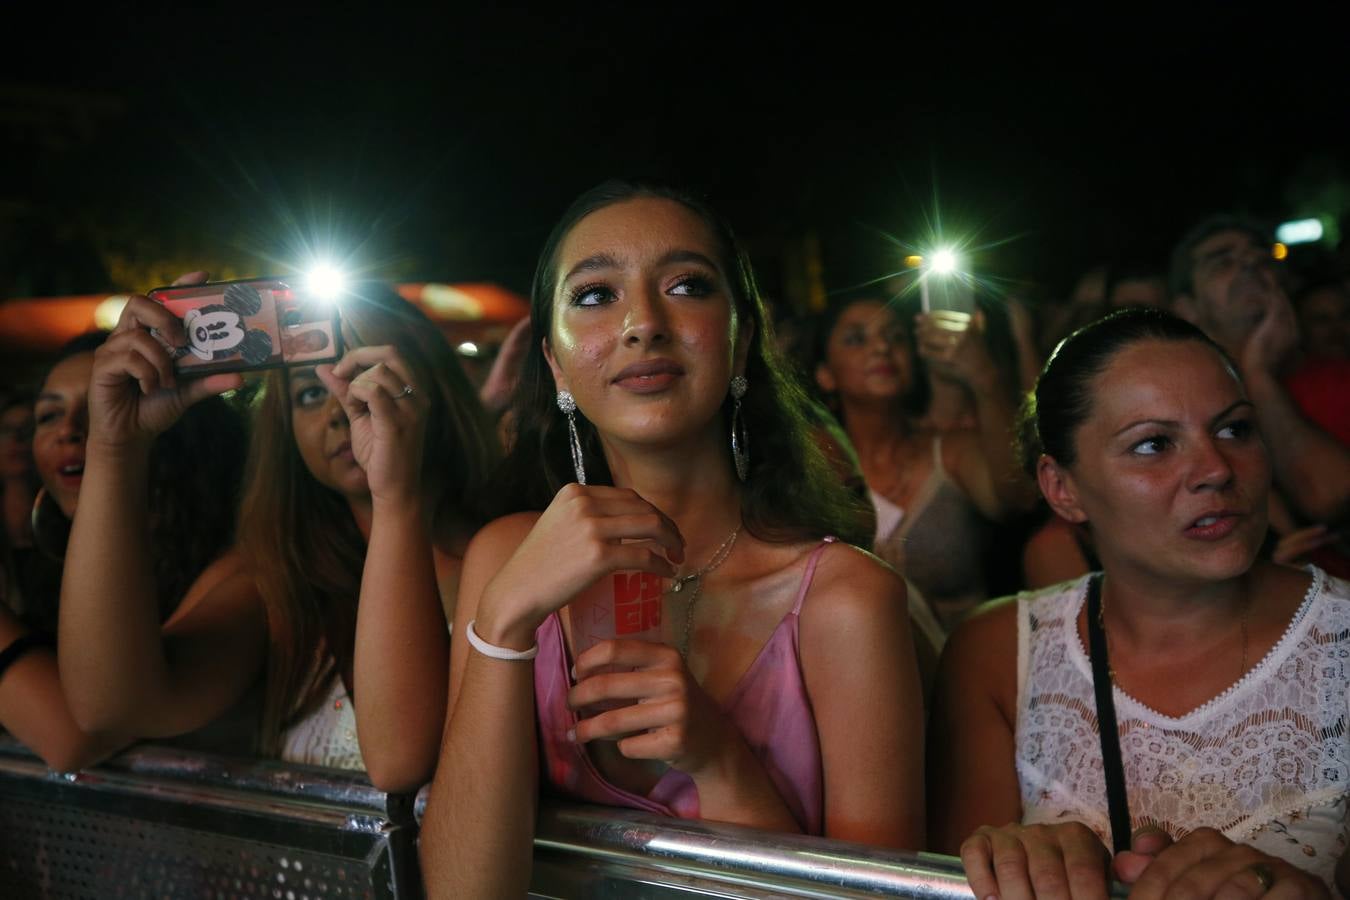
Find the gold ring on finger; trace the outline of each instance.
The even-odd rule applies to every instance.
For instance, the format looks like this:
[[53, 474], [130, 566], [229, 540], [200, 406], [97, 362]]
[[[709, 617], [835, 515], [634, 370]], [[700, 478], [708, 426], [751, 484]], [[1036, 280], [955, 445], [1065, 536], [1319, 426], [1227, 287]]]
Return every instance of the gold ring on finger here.
[[1270, 890], [1273, 886], [1275, 882], [1275, 874], [1272, 868], [1267, 864], [1263, 862], [1256, 862], [1246, 868], [1256, 879], [1260, 886], [1262, 895]]

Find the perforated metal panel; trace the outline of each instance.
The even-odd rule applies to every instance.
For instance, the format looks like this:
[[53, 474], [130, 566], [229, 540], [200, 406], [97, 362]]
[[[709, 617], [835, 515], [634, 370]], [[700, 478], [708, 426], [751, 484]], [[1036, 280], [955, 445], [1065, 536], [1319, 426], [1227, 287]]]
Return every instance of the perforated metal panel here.
[[367, 862], [162, 823], [5, 797], [0, 813], [0, 832], [5, 836], [0, 855], [0, 897], [217, 897], [224, 899], [323, 900], [356, 900], [376, 897]]
[[5, 845], [0, 850], [0, 897], [133, 898], [193, 898], [298, 900], [375, 898], [370, 869], [365, 860], [355, 860], [129, 817], [6, 798], [0, 811], [0, 831]]
[[0, 740], [0, 898], [248, 898], [252, 900], [371, 900], [418, 896], [411, 797], [400, 803], [348, 774], [145, 747], [76, 777], [53, 775], [38, 760]]

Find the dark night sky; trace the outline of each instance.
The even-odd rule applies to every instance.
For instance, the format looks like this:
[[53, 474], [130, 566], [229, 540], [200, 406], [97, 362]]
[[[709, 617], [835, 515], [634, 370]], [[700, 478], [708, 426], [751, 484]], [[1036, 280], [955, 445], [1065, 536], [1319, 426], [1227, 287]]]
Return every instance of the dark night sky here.
[[756, 245], [813, 232], [821, 237], [831, 287], [879, 273], [894, 254], [880, 234], [919, 235], [936, 205], [951, 230], [978, 228], [984, 240], [1014, 239], [980, 261], [991, 271], [1058, 290], [1086, 266], [1116, 255], [1158, 259], [1189, 222], [1213, 209], [1245, 209], [1274, 218], [1288, 213], [1288, 182], [1317, 164], [1350, 171], [1344, 127], [1350, 83], [1329, 15], [1284, 5], [1244, 14], [1232, 7], [1191, 7], [1185, 19], [1132, 6], [1127, 17], [1097, 23], [1087, 10], [991, 16], [963, 7], [927, 21], [911, 10], [847, 15], [843, 6], [711, 13], [683, 5], [648, 7], [557, 5], [548, 14], [521, 9], [401, 16], [376, 8], [347, 11], [172, 13], [130, 21], [34, 22], [5, 54], [0, 84], [68, 88], [118, 101], [83, 137], [57, 149], [27, 140], [11, 121], [0, 198], [11, 212], [10, 282], [98, 291], [97, 274], [56, 262], [51, 247], [78, 247], [90, 231], [166, 256], [245, 252], [284, 260], [295, 254], [294, 236], [330, 233], [343, 246], [365, 238], [356, 257], [403, 278], [495, 281], [524, 290], [543, 234], [573, 194], [612, 173], [651, 173], [677, 177], [705, 189]]

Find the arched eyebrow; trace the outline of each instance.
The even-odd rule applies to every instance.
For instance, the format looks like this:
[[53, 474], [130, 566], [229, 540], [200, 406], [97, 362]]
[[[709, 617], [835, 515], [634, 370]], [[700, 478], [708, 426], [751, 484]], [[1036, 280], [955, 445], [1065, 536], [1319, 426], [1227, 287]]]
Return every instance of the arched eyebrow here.
[[668, 265], [674, 263], [696, 263], [717, 271], [719, 267], [705, 255], [696, 251], [677, 249], [669, 252], [661, 257], [657, 265]]
[[[581, 260], [570, 269], [563, 278], [564, 282], [583, 272], [592, 272], [623, 268], [624, 264], [619, 258], [607, 253], [598, 253]], [[696, 251], [684, 249], [674, 249], [665, 254], [657, 260], [657, 266], [663, 266], [678, 263], [693, 263], [705, 266], [715, 271], [721, 271], [715, 262], [705, 255]]]
[[34, 402], [35, 404], [39, 402], [63, 402], [64, 398], [62, 395], [51, 392], [44, 392], [39, 394]]
[[1248, 399], [1239, 399], [1211, 419], [1209, 424], [1211, 428], [1218, 424], [1223, 420], [1227, 418], [1240, 408], [1244, 408], [1254, 409], [1254, 405]]
[[[1147, 418], [1133, 421], [1114, 433], [1112, 437], [1118, 436], [1134, 428], [1144, 425], [1150, 425], [1173, 429], [1181, 427], [1181, 423], [1174, 420], [1164, 420]], [[1236, 401], [1211, 418], [1208, 425], [1212, 428], [1241, 408], [1254, 408], [1253, 404], [1244, 398]]]
[[569, 270], [564, 277], [563, 281], [569, 280], [576, 275], [582, 272], [592, 272], [610, 269], [622, 268], [620, 261], [615, 257], [606, 253], [599, 253], [588, 257], [580, 261]]

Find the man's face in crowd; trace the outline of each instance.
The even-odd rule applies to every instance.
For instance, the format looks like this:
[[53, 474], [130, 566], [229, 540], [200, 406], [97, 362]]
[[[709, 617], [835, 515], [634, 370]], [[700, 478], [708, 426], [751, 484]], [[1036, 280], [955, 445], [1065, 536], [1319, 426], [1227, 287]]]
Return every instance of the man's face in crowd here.
[[1190, 295], [1178, 298], [1177, 309], [1233, 353], [1250, 332], [1261, 320], [1272, 301], [1286, 302], [1276, 274], [1271, 248], [1244, 231], [1228, 230], [1216, 233], [1198, 244], [1191, 253], [1192, 290]]

